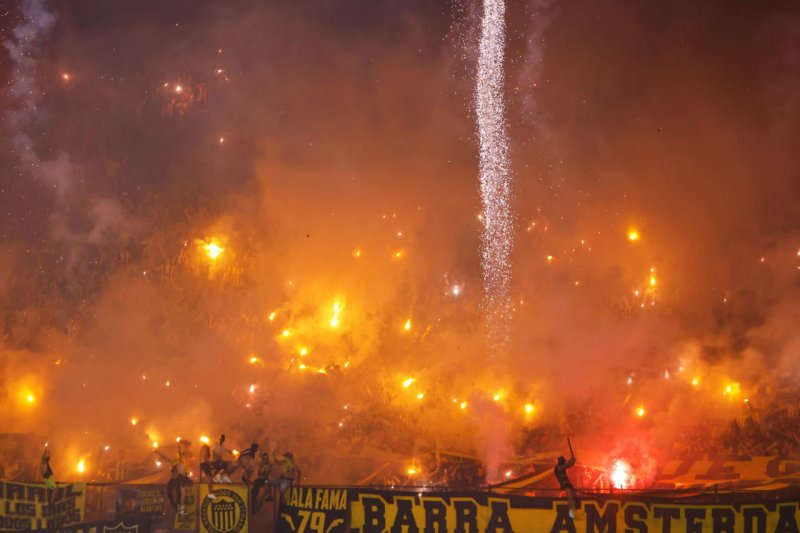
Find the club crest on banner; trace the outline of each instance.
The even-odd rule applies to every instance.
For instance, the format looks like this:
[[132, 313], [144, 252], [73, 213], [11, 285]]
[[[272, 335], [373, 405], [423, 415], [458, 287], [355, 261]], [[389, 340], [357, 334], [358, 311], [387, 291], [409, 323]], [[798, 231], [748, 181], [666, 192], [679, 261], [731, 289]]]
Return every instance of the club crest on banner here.
[[226, 489], [216, 489], [211, 493], [217, 498], [203, 498], [200, 509], [200, 520], [206, 531], [213, 533], [231, 533], [243, 531], [247, 520], [247, 507], [243, 498], [236, 492]]

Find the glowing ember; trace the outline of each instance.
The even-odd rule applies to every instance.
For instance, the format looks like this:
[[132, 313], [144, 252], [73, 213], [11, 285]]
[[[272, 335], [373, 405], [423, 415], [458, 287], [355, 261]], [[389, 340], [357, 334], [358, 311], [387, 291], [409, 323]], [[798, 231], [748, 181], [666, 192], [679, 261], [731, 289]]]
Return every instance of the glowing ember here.
[[134, 417], [130, 419], [130, 423], [132, 426], [136, 426], [138, 423], [138, 419]]
[[412, 323], [410, 317], [404, 324], [403, 326], [403, 330], [407, 332], [411, 330]]
[[640, 240], [640, 235], [637, 229], [630, 229], [628, 232], [627, 236], [629, 241], [635, 242]]
[[208, 445], [210, 442], [210, 440], [208, 436], [204, 435], [202, 435], [199, 439], [200, 443]]
[[84, 459], [80, 459], [77, 463], [75, 469], [78, 474], [82, 474], [85, 473], [86, 469], [86, 463]]
[[535, 409], [534, 405], [531, 403], [526, 403], [524, 406], [524, 412], [529, 415], [533, 413]]
[[644, 406], [638, 406], [635, 411], [635, 415], [640, 418], [644, 417], [646, 413], [646, 410]]
[[402, 387], [404, 388], [408, 388], [416, 381], [415, 378], [411, 377], [409, 377], [402, 382]]

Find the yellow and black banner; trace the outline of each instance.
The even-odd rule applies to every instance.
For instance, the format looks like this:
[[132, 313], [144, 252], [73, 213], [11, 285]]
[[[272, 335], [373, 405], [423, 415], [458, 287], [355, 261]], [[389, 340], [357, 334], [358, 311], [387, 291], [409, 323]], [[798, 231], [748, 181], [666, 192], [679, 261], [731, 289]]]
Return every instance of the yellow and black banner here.
[[286, 491], [282, 499], [277, 520], [276, 533], [344, 533], [348, 507], [348, 489], [337, 488], [294, 487]]
[[717, 505], [698, 505], [615, 500], [590, 500], [582, 502], [573, 519], [565, 500], [496, 495], [489, 493], [404, 493], [385, 491], [359, 491], [350, 497], [350, 528], [353, 533], [569, 533], [798, 533], [798, 500], [761, 504]]
[[249, 511], [248, 496], [248, 487], [239, 485], [216, 485], [209, 498], [208, 484], [200, 484], [197, 521], [200, 533], [248, 533], [248, 515]]
[[[173, 527], [172, 529], [178, 531], [196, 531], [198, 519], [198, 496], [200, 489], [197, 484], [184, 488], [184, 496], [181, 502], [183, 506], [183, 513], [175, 513]], [[206, 488], [206, 494], [208, 492]]]
[[84, 517], [86, 485], [82, 483], [74, 484], [61, 484], [55, 489], [49, 489], [43, 484], [35, 484], [8, 482], [0, 482], [0, 531], [26, 531], [63, 528], [82, 522]]

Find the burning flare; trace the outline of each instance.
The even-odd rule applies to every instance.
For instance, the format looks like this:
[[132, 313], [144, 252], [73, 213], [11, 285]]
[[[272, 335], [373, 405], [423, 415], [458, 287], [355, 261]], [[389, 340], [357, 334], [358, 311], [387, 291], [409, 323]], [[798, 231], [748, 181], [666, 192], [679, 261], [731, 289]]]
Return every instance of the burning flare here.
[[630, 466], [624, 459], [617, 459], [613, 462], [610, 475], [609, 476], [612, 486], [618, 489], [624, 489], [629, 488], [632, 483], [633, 478]]

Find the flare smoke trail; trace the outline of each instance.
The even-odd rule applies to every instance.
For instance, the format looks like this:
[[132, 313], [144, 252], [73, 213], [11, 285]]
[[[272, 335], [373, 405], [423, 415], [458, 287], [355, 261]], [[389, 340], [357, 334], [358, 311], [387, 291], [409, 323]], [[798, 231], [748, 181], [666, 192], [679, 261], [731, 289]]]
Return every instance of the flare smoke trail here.
[[511, 266], [510, 257], [513, 244], [513, 219], [509, 204], [511, 180], [509, 164], [509, 152], [505, 118], [504, 86], [505, 6], [504, 0], [485, 0], [484, 5], [479, 52], [476, 91], [476, 107], [479, 143], [480, 147], [479, 164], [482, 213], [484, 228], [481, 248], [484, 291], [484, 305], [486, 314], [489, 343], [491, 348], [502, 348], [507, 341], [512, 310], [510, 299]]

